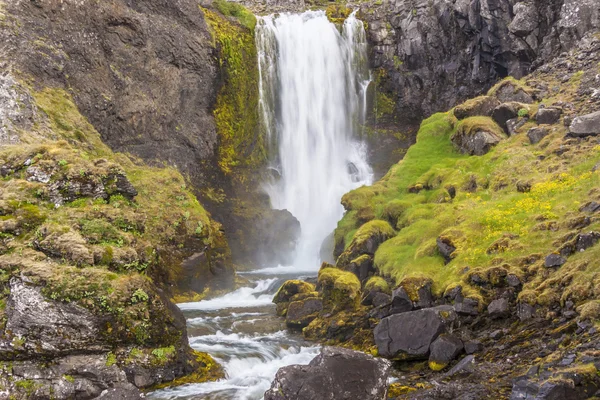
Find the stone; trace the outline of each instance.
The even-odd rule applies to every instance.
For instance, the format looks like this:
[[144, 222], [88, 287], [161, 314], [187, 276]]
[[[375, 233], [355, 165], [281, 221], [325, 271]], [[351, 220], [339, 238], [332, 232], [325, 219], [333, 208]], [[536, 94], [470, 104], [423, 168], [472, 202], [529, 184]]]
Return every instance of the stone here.
[[504, 335], [503, 331], [501, 330], [495, 330], [489, 334], [489, 337], [494, 340], [497, 340], [501, 339]]
[[600, 203], [593, 201], [588, 203], [587, 203], [581, 207], [580, 208], [579, 210], [583, 212], [590, 213], [594, 213], [600, 211]]
[[521, 286], [521, 282], [519, 278], [514, 274], [509, 274], [506, 279], [507, 283], [509, 287], [517, 288], [517, 287]]
[[506, 81], [496, 90], [496, 96], [500, 102], [505, 103], [510, 102], [514, 102], [527, 104], [531, 104], [535, 101], [532, 96], [520, 87], [510, 81]]
[[454, 305], [456, 312], [460, 315], [475, 316], [479, 314], [478, 308], [479, 304], [477, 300], [469, 298], [464, 298], [462, 302], [459, 302]]
[[479, 129], [472, 133], [465, 133], [457, 131], [452, 137], [451, 139], [455, 146], [463, 153], [470, 155], [475, 155], [480, 156], [486, 154], [503, 139], [502, 137], [491, 131], [483, 129]]
[[449, 239], [442, 237], [437, 237], [436, 242], [438, 250], [446, 262], [447, 263], [451, 261], [453, 257], [452, 255], [456, 249], [456, 248]]
[[293, 365], [280, 368], [269, 389], [264, 394], [264, 400], [352, 400], [356, 399], [367, 400], [380, 400], [385, 399], [387, 388], [387, 381], [391, 365], [387, 360], [373, 357], [364, 353], [341, 348], [325, 347], [318, 356], [307, 365]]
[[518, 129], [519, 129], [526, 124], [529, 120], [528, 118], [514, 118], [507, 121], [506, 122], [507, 132], [509, 136], [514, 136], [518, 134]]
[[5, 310], [6, 320], [6, 330], [11, 332], [12, 337], [25, 339], [23, 346], [26, 353], [51, 356], [65, 355], [78, 351], [95, 351], [110, 350], [109, 344], [103, 340], [100, 334], [99, 325], [101, 321], [87, 310], [77, 305], [69, 303], [49, 301], [44, 298], [39, 287], [33, 286], [17, 278], [12, 278], [10, 282], [10, 293]]
[[388, 305], [392, 302], [392, 298], [389, 294], [379, 292], [374, 295], [374, 296], [372, 300], [372, 305], [375, 307], [381, 307], [387, 305]]
[[472, 354], [477, 353], [483, 350], [483, 346], [482, 343], [476, 340], [465, 341], [464, 344], [465, 352], [468, 354]]
[[524, 38], [534, 31], [539, 25], [539, 14], [534, 4], [522, 2], [524, 3], [518, 3], [514, 5], [513, 10], [515, 16], [508, 26], [508, 30], [515, 35]]
[[491, 115], [492, 119], [508, 134], [510, 134], [507, 123], [509, 120], [518, 119], [519, 115], [519, 110], [528, 106], [520, 103], [511, 102], [509, 103], [503, 103], [497, 106], [493, 111]]
[[438, 371], [442, 370], [462, 352], [464, 348], [462, 341], [458, 338], [449, 334], [442, 334], [430, 345], [429, 366], [431, 370]]
[[533, 318], [535, 314], [535, 308], [532, 306], [526, 303], [518, 303], [517, 308], [517, 315], [521, 321], [524, 321]]
[[593, 246], [597, 244], [600, 239], [600, 233], [596, 232], [589, 232], [591, 233], [582, 234], [578, 235], [576, 240], [575, 247], [576, 251], [582, 252]]
[[547, 268], [559, 267], [565, 264], [567, 260], [566, 259], [566, 258], [558, 254], [552, 254], [548, 255], [545, 259], [544, 266]]
[[315, 291], [315, 285], [301, 280], [288, 280], [281, 286], [273, 298], [272, 302], [277, 304], [277, 314], [280, 316], [285, 316], [290, 302], [295, 295], [311, 293]]
[[558, 123], [559, 120], [562, 113], [562, 109], [554, 107], [548, 107], [544, 108], [540, 108], [536, 114], [535, 118], [538, 124], [547, 124], [549, 125]]
[[414, 308], [413, 303], [406, 291], [402, 286], [400, 286], [393, 290], [392, 295], [391, 314], [397, 314], [412, 311]]
[[445, 332], [447, 324], [453, 321], [456, 317], [452, 307], [441, 307], [431, 308], [391, 315], [381, 320], [374, 331], [375, 341], [380, 355], [387, 358], [400, 359], [426, 359], [429, 354], [430, 345], [440, 334]]
[[459, 106], [455, 107], [454, 112], [455, 117], [460, 120], [470, 117], [477, 116], [491, 116], [493, 111], [500, 103], [497, 98], [490, 96], [481, 96], [467, 101]]
[[547, 128], [543, 127], [534, 127], [536, 128], [531, 128], [527, 133], [527, 135], [529, 139], [531, 144], [536, 144], [538, 143], [545, 137], [549, 134], [549, 130]]
[[600, 134], [600, 111], [574, 118], [569, 128], [570, 136], [581, 137], [596, 135]]
[[490, 317], [494, 319], [506, 318], [509, 314], [509, 303], [508, 299], [504, 298], [500, 298], [492, 301], [488, 306], [487, 310]]
[[313, 297], [302, 300], [292, 301], [288, 307], [286, 317], [286, 325], [291, 328], [300, 329], [309, 325], [309, 323], [317, 317], [319, 312], [323, 310], [323, 301], [318, 298]]
[[472, 355], [468, 355], [461, 360], [444, 375], [444, 379], [445, 378], [456, 376], [464, 376], [472, 374], [475, 370], [476, 365], [475, 361], [475, 357]]

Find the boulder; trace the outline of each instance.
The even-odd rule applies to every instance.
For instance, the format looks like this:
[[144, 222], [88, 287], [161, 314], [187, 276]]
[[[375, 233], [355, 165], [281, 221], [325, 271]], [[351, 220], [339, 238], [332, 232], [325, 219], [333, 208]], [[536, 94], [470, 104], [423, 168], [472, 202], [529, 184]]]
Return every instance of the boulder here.
[[600, 134], [600, 111], [574, 118], [569, 128], [570, 136], [581, 137], [596, 135]]
[[451, 138], [452, 143], [457, 147], [460, 152], [471, 155], [483, 155], [487, 153], [503, 139], [504, 134], [501, 128], [489, 118], [483, 117], [473, 117], [462, 121], [458, 125], [455, 132]]
[[345, 269], [353, 273], [358, 277], [361, 282], [365, 281], [369, 276], [371, 274], [375, 272], [375, 270], [373, 267], [373, 256], [367, 254], [363, 254], [350, 262]]
[[[378, 276], [375, 276], [370, 278], [364, 286], [363, 293], [364, 291], [364, 296], [362, 302], [363, 305], [372, 305], [379, 306], [374, 304], [374, 299], [378, 297], [378, 301], [379, 305], [387, 298], [391, 299], [391, 291], [387, 282], [382, 278]], [[385, 297], [377, 296], [384, 293]]]
[[353, 400], [357, 399], [366, 400], [385, 400], [387, 389], [387, 381], [390, 369], [390, 363], [385, 360], [373, 357], [364, 353], [341, 348], [325, 347], [318, 356], [307, 365], [293, 365], [284, 367], [279, 370], [270, 388], [264, 395], [264, 400]]
[[518, 118], [519, 116], [519, 111], [522, 109], [527, 108], [527, 105], [520, 103], [512, 102], [507, 103], [503, 103], [497, 106], [493, 111], [491, 115], [492, 119], [507, 133], [509, 133], [507, 121]]
[[464, 342], [464, 348], [466, 353], [470, 355], [471, 354], [477, 353], [483, 350], [483, 346], [482, 343], [476, 340], [470, 340], [472, 341], [468, 341]]
[[534, 127], [536, 128], [531, 128], [527, 133], [527, 135], [529, 139], [531, 144], [536, 144], [538, 143], [545, 137], [549, 134], [549, 130], [547, 128], [543, 127]]
[[372, 300], [372, 305], [375, 307], [382, 307], [386, 305], [388, 305], [392, 302], [392, 298], [389, 294], [383, 293], [376, 293]]
[[455, 376], [464, 376], [472, 374], [475, 370], [475, 357], [472, 355], [468, 355], [461, 360], [445, 374], [444, 373], [444, 378]]
[[300, 329], [308, 326], [311, 321], [315, 319], [323, 308], [323, 303], [322, 299], [315, 297], [310, 297], [302, 300], [292, 301], [287, 308], [286, 321], [286, 325], [291, 328]]
[[327, 267], [320, 270], [318, 276], [318, 286], [323, 295], [323, 307], [329, 310], [336, 309], [354, 309], [359, 306], [360, 302], [361, 286], [360, 282], [357, 277], [353, 273], [332, 267]]
[[540, 108], [536, 114], [535, 118], [538, 124], [556, 124], [560, 119], [562, 112], [562, 108], [550, 107], [545, 108]]
[[451, 261], [453, 257], [453, 254], [456, 248], [450, 240], [450, 239], [443, 237], [438, 237], [436, 240], [437, 247], [439, 252], [447, 263]]
[[387, 358], [407, 360], [424, 359], [428, 357], [431, 343], [441, 334], [445, 332], [447, 326], [457, 318], [452, 306], [440, 306], [431, 308], [391, 315], [381, 320], [374, 331], [375, 342], [378, 348], [379, 355]]
[[534, 101], [533, 97], [528, 93], [518, 84], [510, 80], [505, 80], [498, 85], [495, 89], [495, 93], [494, 94], [498, 99], [501, 103], [511, 102], [515, 102], [528, 104], [532, 104]]
[[341, 269], [347, 269], [352, 262], [356, 263], [360, 262], [359, 257], [363, 255], [369, 255], [373, 256], [380, 244], [393, 237], [396, 233], [387, 221], [379, 220], [372, 220], [362, 225], [357, 231], [347, 249], [342, 252], [337, 261], [336, 266]]
[[594, 213], [600, 211], [600, 203], [594, 201], [584, 204], [579, 210], [582, 212], [590, 213]]
[[548, 268], [559, 267], [565, 264], [567, 260], [565, 260], [567, 259], [559, 254], [553, 254], [555, 253], [548, 255], [545, 259], [544, 265]]
[[482, 96], [469, 100], [458, 106], [454, 110], [454, 114], [457, 119], [461, 120], [469, 117], [480, 116], [491, 116], [493, 111], [500, 103], [497, 98], [490, 96]]
[[478, 307], [479, 309], [479, 303], [477, 300], [470, 298], [465, 298], [460, 302], [455, 303], [454, 307], [456, 312], [460, 315], [475, 316], [479, 314]]
[[442, 334], [430, 345], [429, 367], [434, 371], [440, 371], [450, 364], [464, 349], [463, 342], [458, 338], [449, 334]]
[[582, 234], [578, 235], [576, 239], [575, 248], [578, 252], [584, 251], [593, 246], [600, 240], [600, 233], [596, 232], [588, 232], [590, 233]]
[[300, 294], [311, 293], [315, 291], [315, 285], [304, 281], [298, 280], [288, 280], [280, 287], [278, 291], [275, 295], [273, 299], [273, 303], [277, 304], [277, 314], [280, 316], [286, 316], [288, 306], [293, 296]]
[[509, 315], [509, 303], [508, 299], [504, 298], [500, 298], [492, 301], [488, 306], [487, 310], [490, 317], [494, 319], [498, 319], [506, 317]]
[[519, 129], [527, 123], [529, 119], [527, 118], [514, 118], [507, 121], [506, 122], [506, 132], [507, 132], [509, 136], [514, 136], [518, 134], [518, 129]]
[[395, 289], [392, 293], [392, 298], [391, 311], [390, 309], [391, 314], [398, 314], [414, 310], [413, 309], [413, 303], [408, 294], [404, 288], [400, 286]]
[[539, 13], [534, 5], [526, 2], [514, 4], [513, 11], [515, 16], [508, 26], [508, 30], [513, 34], [520, 37], [525, 38], [535, 30], [539, 25]]

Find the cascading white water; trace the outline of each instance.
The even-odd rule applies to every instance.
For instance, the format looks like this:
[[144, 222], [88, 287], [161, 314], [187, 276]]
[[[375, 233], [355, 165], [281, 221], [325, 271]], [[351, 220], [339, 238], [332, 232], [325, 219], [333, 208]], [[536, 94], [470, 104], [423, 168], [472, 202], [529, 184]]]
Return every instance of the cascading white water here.
[[335, 228], [343, 213], [340, 201], [343, 194], [361, 185], [371, 183], [372, 173], [367, 163], [364, 145], [358, 139], [358, 129], [364, 118], [366, 87], [370, 79], [366, 59], [366, 42], [363, 24], [352, 13], [344, 23], [341, 32], [327, 18], [323, 11], [311, 11], [301, 14], [285, 14], [260, 18], [256, 30], [260, 76], [260, 101], [262, 121], [270, 143], [277, 147], [272, 167], [279, 172], [280, 178], [268, 184], [266, 188], [274, 208], [288, 210], [300, 221], [302, 233], [297, 247], [293, 271], [315, 271], [320, 264], [319, 251], [323, 242]]
[[[319, 250], [322, 242], [333, 230], [344, 212], [339, 202], [344, 193], [371, 181], [371, 171], [365, 160], [365, 149], [358, 139], [358, 128], [364, 118], [366, 87], [369, 81], [366, 65], [366, 41], [362, 23], [351, 14], [340, 31], [328, 21], [323, 12], [308, 12], [298, 15], [285, 14], [260, 18], [256, 30], [260, 69], [260, 102], [263, 124], [270, 144], [277, 155], [272, 165], [280, 173], [280, 179], [270, 184], [267, 189], [275, 208], [288, 209], [301, 222], [302, 234], [294, 265], [270, 270], [252, 271], [244, 275], [255, 284], [211, 300], [179, 304], [187, 318], [190, 345], [196, 350], [208, 352], [224, 367], [226, 378], [219, 381], [185, 385], [150, 393], [149, 397], [155, 399], [256, 400], [262, 398], [279, 368], [288, 365], [309, 363], [319, 351], [319, 347], [305, 342], [299, 334], [287, 332], [282, 320], [275, 316], [274, 306], [271, 301], [276, 290], [287, 278], [302, 278], [302, 271], [314, 272], [319, 267]], [[287, 277], [274, 277], [271, 273], [285, 273]]]

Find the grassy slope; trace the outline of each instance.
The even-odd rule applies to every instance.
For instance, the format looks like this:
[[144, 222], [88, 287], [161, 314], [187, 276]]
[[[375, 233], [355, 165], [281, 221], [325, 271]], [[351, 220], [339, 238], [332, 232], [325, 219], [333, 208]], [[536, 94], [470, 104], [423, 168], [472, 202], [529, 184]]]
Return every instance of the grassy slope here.
[[[523, 259], [533, 254], [547, 255], [556, 250], [564, 241], [563, 236], [570, 232], [567, 221], [580, 215], [578, 209], [583, 203], [599, 196], [600, 172], [590, 173], [593, 166], [600, 161], [600, 147], [590, 140], [571, 145], [566, 153], [558, 155], [554, 152], [563, 145], [566, 128], [561, 124], [552, 127], [553, 132], [537, 145], [530, 145], [525, 133], [533, 124], [524, 125], [519, 135], [505, 140], [488, 154], [480, 157], [462, 155], [453, 148], [450, 138], [459, 125], [451, 112], [433, 115], [423, 122], [415, 145], [411, 147], [402, 161], [393, 167], [383, 179], [371, 187], [362, 187], [346, 195], [342, 201], [349, 211], [340, 222], [336, 231], [336, 239], [348, 246], [357, 228], [368, 219], [388, 219], [399, 231], [395, 237], [381, 245], [375, 254], [375, 264], [381, 274], [391, 277], [398, 283], [408, 277], [425, 277], [433, 279], [435, 292], [439, 295], [459, 283], [470, 296], [479, 297], [479, 293], [470, 283], [470, 275], [478, 271], [489, 278], [501, 268], [529, 281], [520, 295], [532, 303], [548, 304], [572, 294], [573, 300], [582, 300], [599, 270], [600, 245], [572, 256], [566, 265], [556, 271], [545, 270], [539, 260], [529, 265]], [[437, 250], [436, 239], [440, 236], [447, 236], [457, 246], [455, 257], [447, 266]], [[532, 184], [530, 193], [520, 193], [515, 189], [518, 182]], [[594, 221], [585, 231], [600, 230], [600, 222]], [[447, 189], [451, 186], [456, 189], [456, 197], [452, 200]], [[562, 279], [564, 292], [557, 288]], [[571, 276], [574, 269], [580, 272]]]

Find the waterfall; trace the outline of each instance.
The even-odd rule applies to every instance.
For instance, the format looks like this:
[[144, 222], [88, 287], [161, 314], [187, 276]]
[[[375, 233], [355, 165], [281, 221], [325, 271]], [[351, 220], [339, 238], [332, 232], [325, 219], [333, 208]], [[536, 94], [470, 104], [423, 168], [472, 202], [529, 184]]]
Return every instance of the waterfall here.
[[319, 251], [323, 243], [330, 235], [343, 215], [343, 208], [339, 202], [343, 194], [362, 185], [371, 183], [372, 172], [366, 161], [366, 150], [358, 131], [365, 118], [365, 106], [366, 88], [370, 80], [367, 62], [365, 33], [362, 22], [352, 13], [346, 20], [340, 30], [328, 20], [323, 11], [309, 11], [302, 14], [283, 14], [259, 18], [256, 30], [256, 41], [258, 50], [260, 81], [259, 89], [262, 126], [273, 154], [271, 168], [276, 171], [274, 180], [265, 185], [274, 209], [287, 209], [300, 221], [302, 231], [293, 265], [293, 271], [315, 271], [320, 263]]

